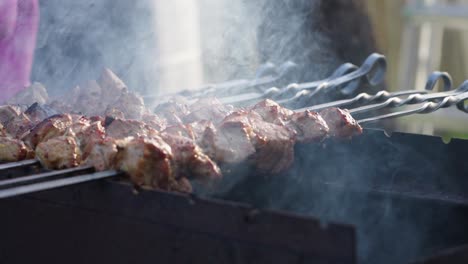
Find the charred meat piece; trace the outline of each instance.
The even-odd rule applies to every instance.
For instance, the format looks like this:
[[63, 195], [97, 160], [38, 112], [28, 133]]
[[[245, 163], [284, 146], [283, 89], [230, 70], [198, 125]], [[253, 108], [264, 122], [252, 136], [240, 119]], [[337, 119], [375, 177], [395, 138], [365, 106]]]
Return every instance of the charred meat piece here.
[[72, 126], [73, 123], [72, 116], [68, 114], [61, 114], [59, 115], [55, 115], [48, 118], [39, 123], [32, 128], [31, 131], [22, 138], [29, 147], [35, 148], [39, 143], [55, 137], [63, 136], [67, 131], [68, 128]]
[[286, 108], [281, 106], [277, 103], [269, 99], [267, 99], [260, 102], [253, 106], [251, 110], [257, 113], [267, 122], [278, 124], [282, 125], [289, 120], [294, 113], [292, 110]]
[[148, 137], [150, 138], [154, 136], [158, 136], [158, 131], [150, 127], [143, 122], [135, 120], [118, 119], [114, 119], [108, 118], [105, 123], [106, 123], [105, 129], [107, 137], [111, 137], [115, 139], [119, 139], [124, 138], [131, 136], [138, 137]]
[[35, 150], [36, 157], [41, 163], [45, 168], [52, 169], [62, 169], [74, 167], [80, 165], [81, 159], [81, 152], [77, 141], [75, 137], [71, 135], [64, 135], [49, 139], [45, 141], [41, 141], [37, 146]]
[[106, 139], [87, 145], [85, 150], [86, 156], [83, 156], [84, 160], [83, 164], [93, 166], [97, 171], [101, 171], [109, 169], [114, 168], [117, 155], [118, 152], [116, 142], [112, 139]]
[[32, 157], [32, 151], [20, 140], [9, 137], [0, 137], [0, 162], [13, 162], [23, 160]]
[[50, 116], [58, 114], [58, 112], [53, 108], [49, 106], [45, 105], [41, 105], [38, 103], [34, 103], [23, 113], [34, 123], [38, 123]]
[[340, 138], [350, 138], [353, 136], [362, 134], [362, 128], [357, 122], [350, 114], [349, 111], [337, 108], [329, 108], [324, 110], [319, 113], [328, 125], [329, 129], [329, 135]]
[[296, 141], [300, 143], [306, 143], [319, 142], [326, 138], [329, 131], [328, 126], [325, 121], [318, 113], [307, 110], [303, 112], [294, 113], [290, 118], [290, 121], [286, 123], [286, 126], [294, 131], [296, 135]]
[[172, 154], [171, 147], [160, 138], [158, 136], [151, 139], [141, 137], [135, 138], [131, 137], [126, 139], [117, 141], [118, 152], [116, 160], [116, 168], [125, 172], [129, 175], [131, 180], [135, 185], [145, 187], [168, 190], [172, 189], [171, 185], [175, 180], [172, 170]]
[[167, 142], [171, 147], [174, 160], [174, 172], [178, 178], [182, 176], [189, 178], [193, 178], [205, 181], [220, 179], [222, 175], [220, 169], [215, 162], [211, 160], [193, 140], [185, 137], [163, 133], [161, 136], [165, 142]]

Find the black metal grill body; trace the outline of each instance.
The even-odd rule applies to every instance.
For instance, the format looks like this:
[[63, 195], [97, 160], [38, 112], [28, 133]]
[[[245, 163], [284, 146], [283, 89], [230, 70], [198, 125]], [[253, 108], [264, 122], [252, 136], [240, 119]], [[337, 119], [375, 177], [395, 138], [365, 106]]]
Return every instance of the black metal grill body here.
[[[56, 257], [57, 262], [67, 259], [67, 263], [100, 262], [126, 263], [130, 262], [189, 263], [352, 263], [355, 259], [352, 228], [334, 224], [327, 229], [321, 228], [318, 221], [294, 218], [265, 212], [258, 215], [252, 208], [282, 210], [305, 216], [314, 216], [326, 221], [347, 223], [356, 226], [358, 263], [405, 263], [468, 242], [468, 203], [466, 199], [468, 187], [468, 165], [464, 160], [468, 151], [468, 141], [454, 140], [447, 144], [437, 137], [395, 133], [389, 138], [382, 131], [366, 130], [365, 134], [350, 141], [327, 142], [323, 145], [300, 146], [296, 150], [295, 166], [285, 175], [263, 176], [250, 172], [248, 166], [238, 167], [228, 175], [217, 193], [198, 193], [208, 196], [206, 200], [159, 192], [146, 191], [134, 196], [126, 185], [113, 181], [107, 181], [71, 187], [8, 200], [0, 201], [0, 209], [5, 215], [0, 218], [0, 226], [4, 228], [0, 242], [0, 263], [27, 262], [34, 259]], [[229, 203], [225, 200], [242, 202], [250, 206]]]
[[468, 242], [468, 163], [466, 159], [468, 152], [468, 140], [453, 139], [448, 145], [438, 137], [399, 133], [394, 133], [389, 137], [381, 130], [365, 130], [365, 134], [350, 141], [327, 142], [322, 145], [301, 146], [297, 148], [295, 167], [286, 174], [274, 177], [251, 175], [230, 183], [233, 187], [228, 192], [217, 194], [219, 198], [241, 201], [260, 207], [292, 211], [325, 219], [353, 224], [357, 227], [358, 241], [358, 254], [360, 263], [405, 263], [422, 256], [428, 256], [444, 249]]

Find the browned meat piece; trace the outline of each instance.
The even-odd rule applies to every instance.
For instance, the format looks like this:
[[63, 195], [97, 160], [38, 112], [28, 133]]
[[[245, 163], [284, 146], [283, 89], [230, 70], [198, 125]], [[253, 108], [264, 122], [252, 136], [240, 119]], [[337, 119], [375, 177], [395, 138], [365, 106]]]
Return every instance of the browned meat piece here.
[[219, 125], [218, 128], [211, 127], [207, 127], [200, 142], [201, 146], [210, 157], [219, 162], [224, 163], [238, 163], [244, 161], [249, 157], [255, 153], [255, 146], [251, 139], [254, 135], [253, 131], [248, 119], [242, 120], [244, 119], [235, 120], [232, 116], [235, 112]]
[[29, 105], [36, 103], [43, 104], [47, 103], [49, 97], [45, 87], [41, 84], [36, 82], [37, 83], [34, 83], [30, 86], [16, 94], [14, 97], [9, 100], [8, 99], [8, 104], [12, 104]]
[[52, 138], [62, 136], [67, 132], [67, 128], [71, 127], [73, 123], [72, 116], [68, 114], [63, 114], [59, 115], [55, 115], [48, 118], [39, 123], [33, 127], [29, 133], [22, 137], [23, 141], [30, 147], [35, 148], [40, 142], [45, 141]]
[[33, 103], [24, 113], [33, 123], [38, 123], [50, 116], [58, 114], [58, 112], [53, 108], [49, 106], [45, 105], [41, 105], [37, 103]]
[[220, 102], [216, 99], [212, 98], [208, 98], [204, 99], [200, 99], [195, 103], [191, 105], [189, 109], [190, 113], [183, 118], [184, 123], [189, 123], [198, 121], [203, 120], [208, 120], [214, 123], [218, 123], [222, 121], [225, 117], [233, 111], [233, 107], [229, 105], [225, 105]]
[[255, 166], [258, 171], [263, 173], [276, 174], [287, 170], [292, 164], [294, 160], [294, 154], [295, 136], [293, 132], [284, 126], [266, 122], [255, 116], [250, 113], [249, 117], [253, 132], [256, 136], [251, 139], [255, 146], [256, 152], [253, 158]]
[[32, 151], [20, 140], [9, 137], [0, 137], [0, 162], [13, 162], [23, 160], [27, 158], [31, 158], [33, 155], [32, 156]]
[[[210, 143], [214, 149], [214, 153], [222, 153], [215, 156], [219, 158], [235, 157], [234, 162], [236, 163], [248, 159], [254, 162], [255, 167], [259, 172], [275, 174], [285, 170], [292, 164], [294, 156], [294, 151], [295, 137], [294, 132], [284, 126], [279, 125], [267, 122], [263, 120], [262, 116], [252, 111], [243, 111], [241, 110], [227, 116], [218, 129], [213, 135], [216, 140]], [[208, 129], [205, 133], [205, 143], [207, 136], [211, 133]]]
[[182, 118], [187, 115], [189, 114], [189, 112], [188, 107], [184, 104], [179, 102], [173, 101], [158, 105], [154, 110], [155, 113], [162, 118], [166, 119], [168, 125], [173, 125], [182, 124]]
[[362, 133], [362, 128], [350, 114], [349, 111], [336, 108], [330, 108], [323, 110], [319, 113], [328, 125], [329, 129], [329, 134], [334, 137], [345, 138], [349, 138], [353, 136], [358, 135]]
[[118, 95], [122, 93], [126, 88], [126, 86], [124, 82], [113, 73], [110, 69], [106, 68], [105, 68], [101, 74], [97, 82], [102, 89], [102, 98], [106, 104], [111, 104], [115, 103], [115, 95]]
[[71, 128], [75, 134], [78, 141], [83, 154], [83, 159], [87, 158], [88, 152], [91, 146], [97, 142], [101, 142], [105, 137], [105, 130], [100, 121], [92, 122], [89, 119], [83, 118], [80, 120], [74, 122]]
[[171, 147], [159, 137], [155, 137], [151, 139], [139, 137], [140, 138], [129, 138], [117, 141], [118, 152], [116, 162], [116, 168], [125, 172], [129, 175], [132, 182], [136, 185], [145, 187], [162, 189], [167, 190], [171, 190], [171, 184], [176, 181], [172, 172], [172, 156]]
[[129, 92], [125, 89], [120, 95], [116, 102], [111, 106], [120, 111], [124, 114], [126, 119], [133, 119], [140, 120], [145, 111], [144, 103], [142, 97], [139, 96], [132, 92]]
[[282, 125], [289, 120], [294, 113], [293, 111], [288, 109], [281, 106], [277, 103], [270, 99], [266, 99], [258, 103], [253, 107], [252, 106], [252, 111], [254, 111], [260, 115], [263, 119], [268, 122]]
[[45, 168], [52, 169], [62, 169], [74, 167], [80, 165], [81, 159], [81, 152], [77, 141], [74, 136], [68, 135], [63, 136], [55, 137], [39, 143], [35, 150], [36, 157], [41, 163]]
[[19, 116], [21, 112], [19, 108], [20, 107], [17, 107], [9, 105], [4, 105], [0, 106], [0, 123], [5, 126], [7, 122], [15, 117]]
[[101, 171], [109, 169], [114, 168], [117, 155], [118, 152], [116, 142], [112, 139], [105, 139], [98, 142], [93, 142], [93, 144], [87, 145], [87, 149], [85, 151], [87, 155], [82, 157], [85, 158], [84, 163], [86, 165], [93, 166], [97, 171]]
[[178, 178], [184, 176], [189, 178], [193, 178], [205, 181], [208, 181], [220, 179], [222, 175], [220, 169], [215, 162], [214, 162], [204, 153], [200, 147], [196, 145], [194, 141], [185, 137], [162, 133], [162, 139], [171, 146], [175, 165], [173, 169]]
[[295, 113], [290, 117], [290, 121], [286, 123], [286, 126], [294, 131], [296, 135], [297, 142], [302, 143], [321, 142], [327, 135], [329, 130], [328, 126], [321, 116], [318, 113], [309, 111], [308, 110], [301, 112]]
[[112, 138], [119, 139], [131, 136], [138, 137], [149, 137], [158, 136], [158, 131], [150, 127], [144, 123], [140, 121], [135, 120], [115, 119], [106, 120], [106, 128], [105, 126], [107, 136]]

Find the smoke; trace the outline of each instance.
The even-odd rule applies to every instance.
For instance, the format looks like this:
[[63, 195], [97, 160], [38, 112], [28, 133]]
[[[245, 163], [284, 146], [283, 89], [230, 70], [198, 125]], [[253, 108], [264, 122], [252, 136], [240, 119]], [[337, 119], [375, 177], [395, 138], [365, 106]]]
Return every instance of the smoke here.
[[[183, 0], [176, 1], [167, 8], [161, 8], [165, 3], [154, 0], [127, 1], [123, 0], [85, 0], [81, 1], [63, 0], [49, 0], [40, 2], [41, 18], [32, 76], [32, 80], [45, 84], [49, 91], [59, 93], [85, 81], [95, 79], [104, 67], [110, 68], [127, 83], [130, 89], [143, 93], [163, 93], [179, 84], [181, 89], [197, 87], [202, 83], [211, 83], [243, 78], [253, 78], [255, 71], [261, 63], [270, 61], [278, 65], [290, 60], [300, 65], [298, 82], [318, 80], [328, 76], [343, 61], [334, 50], [332, 42], [320, 27], [321, 19], [318, 6], [321, 1], [266, 0], [256, 1], [200, 0], [189, 6], [197, 6], [187, 11]], [[181, 48], [173, 54], [168, 52], [168, 48]], [[195, 13], [187, 20], [185, 13]]]
[[136, 91], [143, 91], [147, 88], [149, 83], [158, 83], [155, 66], [155, 54], [154, 29], [151, 25], [151, 14], [148, 1], [137, 1], [115, 0], [110, 1], [84, 0], [80, 1], [64, 0], [49, 0], [40, 2], [40, 23], [34, 64], [31, 78], [44, 84], [50, 92], [61, 93], [85, 81], [97, 78], [104, 67], [110, 68]]

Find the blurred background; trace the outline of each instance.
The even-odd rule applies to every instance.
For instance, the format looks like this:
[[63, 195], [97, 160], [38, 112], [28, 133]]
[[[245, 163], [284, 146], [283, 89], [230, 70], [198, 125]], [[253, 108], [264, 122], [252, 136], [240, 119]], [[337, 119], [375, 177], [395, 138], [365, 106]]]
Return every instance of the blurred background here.
[[[85, 80], [96, 79], [103, 67], [108, 67], [124, 80], [130, 88], [142, 94], [160, 94], [187, 89], [194, 89], [208, 83], [215, 83], [229, 80], [253, 78], [256, 70], [260, 64], [270, 61], [278, 65], [290, 59], [301, 66], [298, 81], [311, 81], [325, 78], [342, 63], [349, 62], [359, 65], [373, 52], [379, 52], [387, 56], [389, 67], [385, 86], [376, 88], [391, 90], [423, 89], [428, 73], [437, 70], [450, 72], [457, 86], [468, 77], [468, 33], [468, 0], [441, 1], [429, 0], [262, 0], [255, 1], [205, 0], [174, 0], [168, 1], [146, 0], [49, 0], [40, 2], [41, 19], [32, 77], [33, 81], [41, 81], [52, 92], [61, 93]], [[419, 133], [468, 138], [468, 117], [457, 110], [450, 109], [427, 115], [420, 115], [398, 119], [393, 125], [393, 130]], [[372, 93], [377, 90], [364, 87], [361, 91]]]

